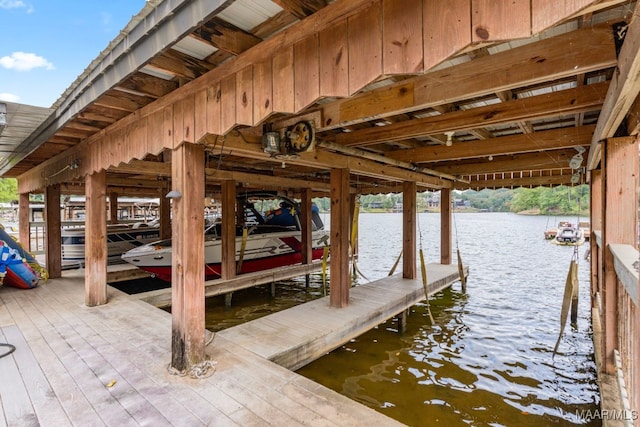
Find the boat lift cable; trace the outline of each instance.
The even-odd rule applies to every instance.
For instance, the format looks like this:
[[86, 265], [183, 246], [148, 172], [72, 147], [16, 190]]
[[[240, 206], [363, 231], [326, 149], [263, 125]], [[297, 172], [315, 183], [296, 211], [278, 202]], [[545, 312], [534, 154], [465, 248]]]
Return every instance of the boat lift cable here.
[[425, 303], [430, 320], [432, 325], [435, 325], [435, 322], [431, 312], [429, 299], [428, 286], [427, 276], [426, 265], [424, 257], [423, 244], [423, 238], [420, 224], [419, 213], [417, 216], [417, 222], [419, 234], [419, 255], [420, 259], [421, 269], [422, 282], [425, 295]]

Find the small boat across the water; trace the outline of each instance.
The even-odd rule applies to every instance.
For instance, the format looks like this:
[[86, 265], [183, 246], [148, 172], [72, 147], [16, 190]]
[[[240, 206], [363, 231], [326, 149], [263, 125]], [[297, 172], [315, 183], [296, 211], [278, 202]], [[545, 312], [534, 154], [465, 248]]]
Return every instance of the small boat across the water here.
[[584, 244], [585, 239], [583, 231], [579, 228], [572, 225], [573, 224], [569, 224], [558, 228], [555, 237], [552, 242], [558, 245], [572, 246], [576, 246]]

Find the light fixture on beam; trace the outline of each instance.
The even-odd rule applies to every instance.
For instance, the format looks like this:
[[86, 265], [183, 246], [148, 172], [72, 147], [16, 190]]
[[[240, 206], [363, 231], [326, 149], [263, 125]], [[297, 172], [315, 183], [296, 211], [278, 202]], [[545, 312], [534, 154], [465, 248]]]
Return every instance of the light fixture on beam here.
[[168, 192], [165, 197], [169, 199], [178, 199], [182, 197], [182, 194], [177, 190], [172, 190]]
[[453, 145], [452, 144], [453, 140], [452, 139], [455, 133], [455, 131], [448, 131], [443, 133], [447, 136], [447, 138], [445, 144], [445, 145], [449, 147]]

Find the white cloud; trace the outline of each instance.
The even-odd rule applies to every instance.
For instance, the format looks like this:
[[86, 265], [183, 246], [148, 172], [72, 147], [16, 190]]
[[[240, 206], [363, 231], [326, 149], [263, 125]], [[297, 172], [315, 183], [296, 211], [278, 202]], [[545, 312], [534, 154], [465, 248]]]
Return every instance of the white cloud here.
[[14, 94], [8, 93], [0, 93], [0, 100], [4, 101], [17, 103], [19, 101], [20, 97]]
[[21, 0], [0, 0], [0, 9], [16, 9], [23, 8], [27, 9], [27, 13], [31, 13], [35, 10], [34, 9], [32, 5], [28, 4]]
[[44, 58], [32, 53], [18, 52], [14, 52], [9, 56], [0, 57], [0, 66], [1, 66], [7, 69], [13, 69], [19, 71], [28, 71], [35, 68], [44, 68], [48, 70], [52, 70], [56, 67]]

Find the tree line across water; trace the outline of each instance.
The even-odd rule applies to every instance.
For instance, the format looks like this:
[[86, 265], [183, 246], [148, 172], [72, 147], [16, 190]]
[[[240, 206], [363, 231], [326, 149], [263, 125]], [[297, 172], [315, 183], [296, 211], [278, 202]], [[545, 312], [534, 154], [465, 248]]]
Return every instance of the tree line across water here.
[[[589, 214], [589, 187], [584, 184], [570, 187], [566, 186], [487, 190], [476, 191], [470, 190], [453, 192], [452, 197], [455, 210], [499, 212], [525, 212], [538, 213], [544, 215], [566, 215], [579, 214], [585, 216]], [[381, 194], [361, 195], [360, 200], [360, 205], [364, 211], [379, 212], [397, 211], [402, 209], [402, 194], [390, 193], [392, 194]], [[11, 178], [0, 179], [0, 203], [18, 202], [17, 181]], [[419, 211], [439, 210], [440, 192], [423, 192], [418, 195], [417, 202]], [[322, 211], [328, 211], [330, 207], [330, 198], [313, 199]]]
[[[544, 215], [573, 215], [578, 214], [588, 216], [589, 212], [589, 187], [585, 185], [569, 186], [505, 189], [491, 190], [487, 189], [479, 191], [470, 190], [453, 192], [452, 199], [455, 210], [460, 210], [488, 212], [525, 212]], [[360, 203], [365, 211], [398, 211], [402, 205], [402, 194], [361, 195]], [[440, 192], [425, 192], [418, 195], [417, 203], [419, 211], [439, 211]]]

